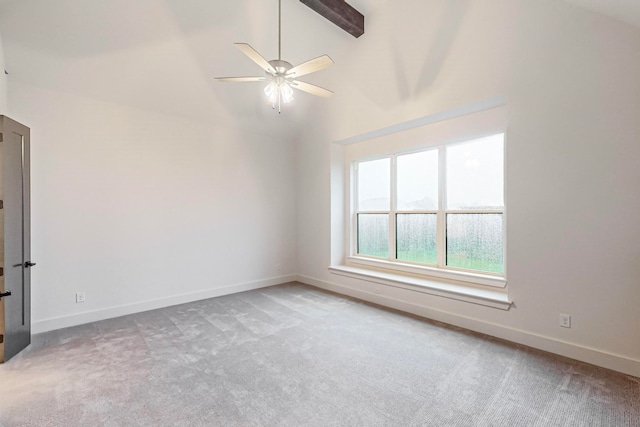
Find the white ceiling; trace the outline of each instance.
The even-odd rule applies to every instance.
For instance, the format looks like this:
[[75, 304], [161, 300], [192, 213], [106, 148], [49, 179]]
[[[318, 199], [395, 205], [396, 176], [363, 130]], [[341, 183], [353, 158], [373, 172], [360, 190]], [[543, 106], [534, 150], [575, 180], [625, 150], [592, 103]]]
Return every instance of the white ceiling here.
[[[339, 94], [328, 100], [297, 92], [296, 105], [274, 120], [274, 114], [264, 97], [259, 83], [232, 84], [216, 82], [214, 76], [259, 75], [261, 70], [233, 46], [233, 42], [247, 42], [269, 59], [277, 57], [277, 0], [135, 0], [0, 0], [0, 28], [9, 78], [18, 83], [23, 82], [40, 88], [64, 92], [179, 117], [223, 124], [233, 120], [259, 131], [293, 132], [319, 108], [341, 102]], [[358, 40], [327, 21], [297, 0], [283, 0], [283, 58], [295, 65], [326, 53], [336, 61], [336, 65], [301, 79], [331, 89], [356, 87], [364, 99], [378, 101], [383, 105], [394, 100], [381, 85], [381, 78], [372, 76], [372, 66], [379, 75], [394, 62], [383, 53], [388, 51], [390, 35], [366, 33]], [[564, 0], [634, 24], [640, 27], [640, 0]], [[374, 28], [376, 23], [387, 20], [390, 0], [347, 0], [365, 15], [366, 28]], [[367, 42], [370, 55], [362, 58], [361, 51]], [[417, 26], [428, 17], [423, 16], [411, 21]]]
[[[214, 76], [261, 75], [263, 71], [233, 46], [236, 41], [249, 43], [269, 60], [277, 58], [277, 1], [235, 0], [135, 0], [0, 0], [0, 28], [9, 78], [18, 83], [24, 82], [41, 88], [55, 90], [175, 116], [225, 124], [231, 120], [245, 122], [259, 129], [278, 132], [297, 124], [315, 104], [328, 101], [297, 91], [296, 105], [276, 120], [262, 92], [260, 83], [221, 83], [214, 80]], [[326, 53], [339, 63], [341, 53], [356, 47], [358, 41], [297, 0], [284, 0], [282, 6], [282, 57], [295, 65]], [[338, 76], [339, 67], [335, 66], [300, 79], [332, 90], [331, 81]], [[351, 4], [369, 17], [387, 0], [351, 0]]]
[[564, 0], [568, 2], [614, 18], [633, 25], [640, 27], [640, 0]]

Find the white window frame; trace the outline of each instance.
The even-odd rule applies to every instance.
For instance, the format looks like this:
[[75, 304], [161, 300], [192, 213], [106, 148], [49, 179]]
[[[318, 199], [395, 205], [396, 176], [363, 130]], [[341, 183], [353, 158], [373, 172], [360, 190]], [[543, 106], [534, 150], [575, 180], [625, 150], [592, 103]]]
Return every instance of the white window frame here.
[[[359, 266], [400, 272], [406, 274], [452, 280], [499, 288], [506, 288], [506, 233], [507, 229], [506, 200], [506, 153], [507, 147], [506, 132], [500, 131], [451, 141], [446, 141], [435, 145], [428, 145], [377, 155], [353, 159], [349, 165], [348, 204], [349, 210], [348, 214], [349, 234], [347, 246], [347, 265]], [[446, 152], [447, 147], [466, 143], [489, 136], [501, 135], [503, 142], [503, 165], [505, 169], [503, 185], [504, 208], [488, 210], [466, 210], [446, 209]], [[446, 219], [448, 214], [501, 214], [503, 223], [502, 237], [503, 257], [503, 270], [502, 274], [446, 266]], [[438, 150], [439, 193], [437, 210], [405, 211], [397, 211], [397, 156], [429, 151]], [[409, 214], [437, 214], [437, 265], [430, 265], [396, 259], [396, 216], [404, 213]], [[390, 211], [357, 211], [358, 194], [357, 169], [359, 163], [376, 160], [390, 157]], [[357, 232], [358, 214], [377, 214], [389, 214], [389, 258], [384, 258], [357, 254], [358, 237]]]

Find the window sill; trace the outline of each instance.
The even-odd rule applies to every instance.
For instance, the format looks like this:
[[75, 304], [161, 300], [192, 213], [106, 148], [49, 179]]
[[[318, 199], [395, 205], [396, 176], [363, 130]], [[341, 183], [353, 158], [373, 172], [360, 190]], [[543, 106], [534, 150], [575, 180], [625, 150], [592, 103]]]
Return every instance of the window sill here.
[[393, 287], [404, 289], [481, 305], [508, 311], [512, 304], [508, 297], [506, 289], [502, 288], [490, 287], [446, 279], [417, 277], [414, 275], [385, 272], [374, 269], [341, 265], [329, 267], [329, 271], [333, 274], [367, 281]]
[[506, 280], [504, 277], [463, 271], [447, 270], [412, 264], [407, 264], [399, 262], [390, 262], [386, 260], [368, 258], [357, 256], [349, 256], [347, 259], [347, 267], [356, 264], [356, 267], [361, 266], [366, 269], [373, 268], [377, 269], [397, 271], [399, 275], [408, 275], [425, 276], [425, 279], [433, 279], [438, 282], [441, 279], [459, 282], [467, 282], [471, 284], [501, 288], [506, 288]]

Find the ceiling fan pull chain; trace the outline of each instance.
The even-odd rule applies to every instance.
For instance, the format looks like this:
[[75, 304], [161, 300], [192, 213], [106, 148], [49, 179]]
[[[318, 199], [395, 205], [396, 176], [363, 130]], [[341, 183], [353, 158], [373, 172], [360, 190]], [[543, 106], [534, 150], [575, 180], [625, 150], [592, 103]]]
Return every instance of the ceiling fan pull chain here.
[[281, 114], [281, 103], [282, 97], [280, 89], [278, 92], [278, 113]]

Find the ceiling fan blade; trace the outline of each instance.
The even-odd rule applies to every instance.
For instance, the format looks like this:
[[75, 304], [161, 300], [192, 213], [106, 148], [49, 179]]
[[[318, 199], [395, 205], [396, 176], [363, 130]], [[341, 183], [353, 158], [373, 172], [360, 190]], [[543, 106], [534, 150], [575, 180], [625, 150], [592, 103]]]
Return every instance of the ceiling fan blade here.
[[216, 77], [215, 79], [222, 82], [253, 82], [262, 81], [266, 80], [266, 77]]
[[267, 60], [248, 44], [244, 43], [235, 43], [236, 48], [237, 47], [247, 56], [264, 70], [269, 73], [275, 74], [275, 69], [271, 66]]
[[327, 98], [332, 96], [333, 92], [318, 86], [307, 83], [306, 82], [293, 80], [291, 82], [291, 86], [297, 89], [301, 90], [310, 94], [318, 96]]
[[293, 77], [298, 77], [315, 72], [330, 66], [334, 64], [334, 62], [328, 55], [324, 55], [308, 61], [298, 65], [290, 69], [285, 75]]

